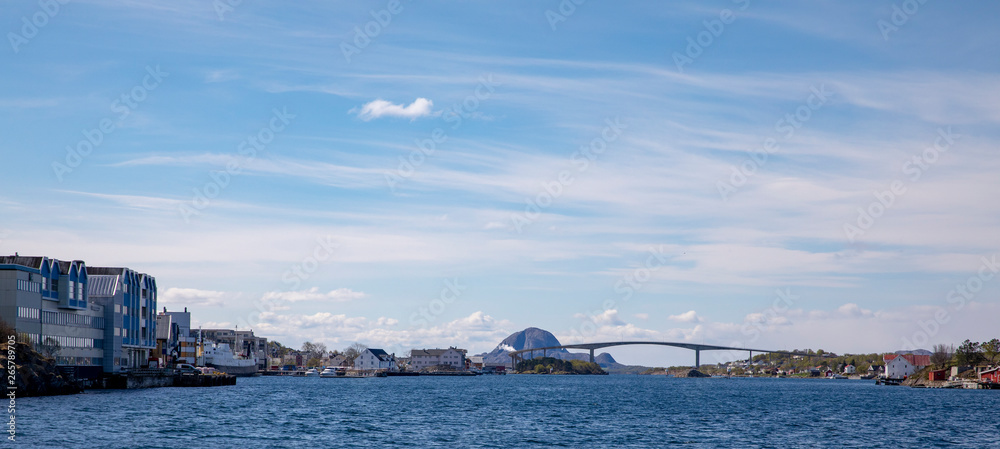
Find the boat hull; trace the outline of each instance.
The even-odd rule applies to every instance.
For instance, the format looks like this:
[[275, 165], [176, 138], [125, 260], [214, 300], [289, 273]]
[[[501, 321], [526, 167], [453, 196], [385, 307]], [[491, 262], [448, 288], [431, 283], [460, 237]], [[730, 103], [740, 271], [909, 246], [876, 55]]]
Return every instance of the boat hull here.
[[206, 365], [224, 373], [240, 377], [250, 377], [258, 375], [256, 365], [239, 366], [223, 365], [208, 363]]

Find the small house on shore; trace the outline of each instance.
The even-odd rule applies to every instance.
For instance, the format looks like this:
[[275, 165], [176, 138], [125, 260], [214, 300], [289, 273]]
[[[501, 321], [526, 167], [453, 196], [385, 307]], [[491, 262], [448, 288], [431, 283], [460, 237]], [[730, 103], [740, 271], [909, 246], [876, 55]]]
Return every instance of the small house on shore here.
[[931, 364], [929, 355], [901, 354], [885, 354], [883, 358], [886, 368], [886, 378], [893, 379], [902, 379]]
[[948, 379], [949, 369], [941, 369], [939, 370], [933, 370], [929, 372], [928, 377], [928, 381], [944, 381]]
[[980, 382], [995, 383], [1000, 384], [1000, 367], [994, 367], [994, 368], [980, 372]]

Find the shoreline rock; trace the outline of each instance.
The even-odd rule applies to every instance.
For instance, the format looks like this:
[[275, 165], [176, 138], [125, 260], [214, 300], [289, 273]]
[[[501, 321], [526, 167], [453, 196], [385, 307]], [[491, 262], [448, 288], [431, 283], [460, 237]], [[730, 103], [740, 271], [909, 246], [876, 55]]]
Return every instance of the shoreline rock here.
[[[17, 367], [15, 377], [16, 397], [31, 397], [61, 395], [78, 394], [84, 391], [83, 385], [74, 379], [68, 379], [60, 373], [54, 359], [44, 357], [28, 345], [18, 341], [15, 345], [15, 352], [14, 363]], [[5, 383], [9, 374], [7, 370], [8, 362], [8, 345], [5, 343], [0, 351], [0, 363], [3, 367]]]

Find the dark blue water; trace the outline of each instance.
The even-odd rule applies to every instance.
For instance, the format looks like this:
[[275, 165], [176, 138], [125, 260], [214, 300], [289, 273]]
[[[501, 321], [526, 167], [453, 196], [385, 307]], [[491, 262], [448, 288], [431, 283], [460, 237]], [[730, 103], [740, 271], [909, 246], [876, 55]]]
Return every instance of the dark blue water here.
[[546, 376], [510, 375], [460, 378], [420, 377], [416, 378], [340, 379], [269, 377], [239, 379], [237, 386], [206, 388], [167, 388], [125, 391], [97, 391], [75, 396], [17, 399], [17, 446], [36, 448], [215, 448], [437, 447], [739, 447], [743, 448], [830, 447], [945, 447], [1000, 448], [1000, 391], [918, 389], [876, 386], [870, 381], [775, 379], [679, 379], [656, 376]]

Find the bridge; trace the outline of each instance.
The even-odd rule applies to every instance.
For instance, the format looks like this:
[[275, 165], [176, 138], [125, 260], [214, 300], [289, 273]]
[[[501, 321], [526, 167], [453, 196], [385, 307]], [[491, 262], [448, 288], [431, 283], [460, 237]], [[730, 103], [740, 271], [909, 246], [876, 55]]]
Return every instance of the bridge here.
[[753, 352], [764, 353], [770, 353], [816, 357], [826, 357], [815, 354], [778, 350], [770, 350], [700, 344], [676, 342], [632, 341], [619, 341], [617, 342], [589, 343], [575, 344], [526, 349], [508, 352], [512, 362], [512, 367], [516, 367], [518, 362], [524, 360], [523, 353], [530, 353], [530, 358], [534, 358], [534, 351], [541, 351], [544, 358], [548, 350], [569, 349], [580, 349], [589, 350], [591, 363], [595, 362], [595, 350], [608, 347], [627, 345], [653, 345], [677, 347], [695, 351], [695, 368], [700, 367], [700, 352], [710, 350], [744, 351], [748, 351], [751, 359]]

